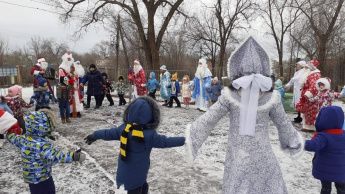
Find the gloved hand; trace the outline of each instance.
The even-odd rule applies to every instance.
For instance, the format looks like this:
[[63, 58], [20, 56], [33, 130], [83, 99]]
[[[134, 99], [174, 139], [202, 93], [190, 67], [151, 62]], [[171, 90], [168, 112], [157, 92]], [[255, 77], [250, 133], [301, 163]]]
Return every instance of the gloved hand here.
[[85, 144], [86, 142], [89, 146], [90, 145], [98, 139], [95, 139], [94, 135], [92, 134], [91, 134], [89, 135], [83, 140], [85, 140]]
[[81, 153], [81, 149], [77, 150], [75, 153], [74, 151], [73, 157], [73, 161], [79, 161], [81, 164], [84, 160], [85, 162], [86, 156], [84, 153]]
[[147, 85], [145, 84], [141, 84], [142, 87], [145, 87]]

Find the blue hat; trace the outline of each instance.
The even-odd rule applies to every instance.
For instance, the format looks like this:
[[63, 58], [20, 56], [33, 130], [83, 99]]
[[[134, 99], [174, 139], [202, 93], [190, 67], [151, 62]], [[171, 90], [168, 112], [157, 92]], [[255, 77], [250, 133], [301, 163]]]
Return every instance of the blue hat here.
[[107, 78], [108, 77], [106, 72], [102, 72], [101, 75], [106, 77]]
[[160, 70], [167, 70], [167, 69], [166, 65], [162, 65], [160, 68]]
[[38, 82], [38, 85], [43, 87], [46, 82], [47, 84], [47, 80], [46, 79], [42, 77], [43, 76], [39, 74], [35, 76], [37, 77], [36, 78]]

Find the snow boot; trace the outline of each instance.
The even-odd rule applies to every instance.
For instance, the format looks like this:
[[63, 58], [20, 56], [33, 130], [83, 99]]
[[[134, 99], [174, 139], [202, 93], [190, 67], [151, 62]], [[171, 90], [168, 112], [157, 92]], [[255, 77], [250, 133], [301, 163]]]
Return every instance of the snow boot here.
[[66, 122], [65, 118], [61, 118], [61, 123], [65, 123]]
[[83, 107], [86, 109], [90, 108], [90, 105], [87, 105]]
[[67, 123], [71, 123], [71, 121], [69, 117], [67, 117], [66, 120]]
[[100, 105], [96, 105], [95, 109], [99, 109], [100, 107]]
[[77, 117], [80, 118], [81, 118], [81, 113], [79, 112], [77, 112]]

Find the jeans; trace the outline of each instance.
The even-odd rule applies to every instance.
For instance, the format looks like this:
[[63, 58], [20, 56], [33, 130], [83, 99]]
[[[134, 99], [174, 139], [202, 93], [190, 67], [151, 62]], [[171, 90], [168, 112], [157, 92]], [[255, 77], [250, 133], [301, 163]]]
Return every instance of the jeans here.
[[40, 183], [36, 184], [29, 184], [29, 186], [31, 194], [55, 194], [55, 185], [52, 177], [49, 178], [49, 179]]
[[[332, 182], [324, 181], [321, 180], [322, 187], [321, 190], [321, 192], [319, 193], [324, 194], [330, 194], [332, 189]], [[345, 194], [345, 181], [341, 182], [335, 182], [335, 186], [337, 190], [337, 194]]]
[[137, 188], [132, 190], [128, 190], [127, 194], [147, 194], [148, 192], [149, 187], [146, 181], [143, 185]]
[[70, 106], [69, 101], [59, 101], [59, 105], [60, 113], [61, 118], [69, 118], [70, 114]]

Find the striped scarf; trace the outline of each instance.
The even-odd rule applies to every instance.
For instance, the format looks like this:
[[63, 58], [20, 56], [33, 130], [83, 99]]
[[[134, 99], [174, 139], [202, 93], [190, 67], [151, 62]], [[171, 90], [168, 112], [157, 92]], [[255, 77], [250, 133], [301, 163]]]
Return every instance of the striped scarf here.
[[133, 125], [129, 124], [127, 124], [125, 129], [122, 133], [120, 139], [121, 144], [120, 145], [121, 160], [124, 161], [126, 160], [126, 152], [128, 139], [128, 135], [131, 130], [132, 132], [132, 140], [133, 140], [140, 143], [144, 143], [144, 137], [143, 133], [144, 127], [140, 125], [138, 125], [134, 123]]

